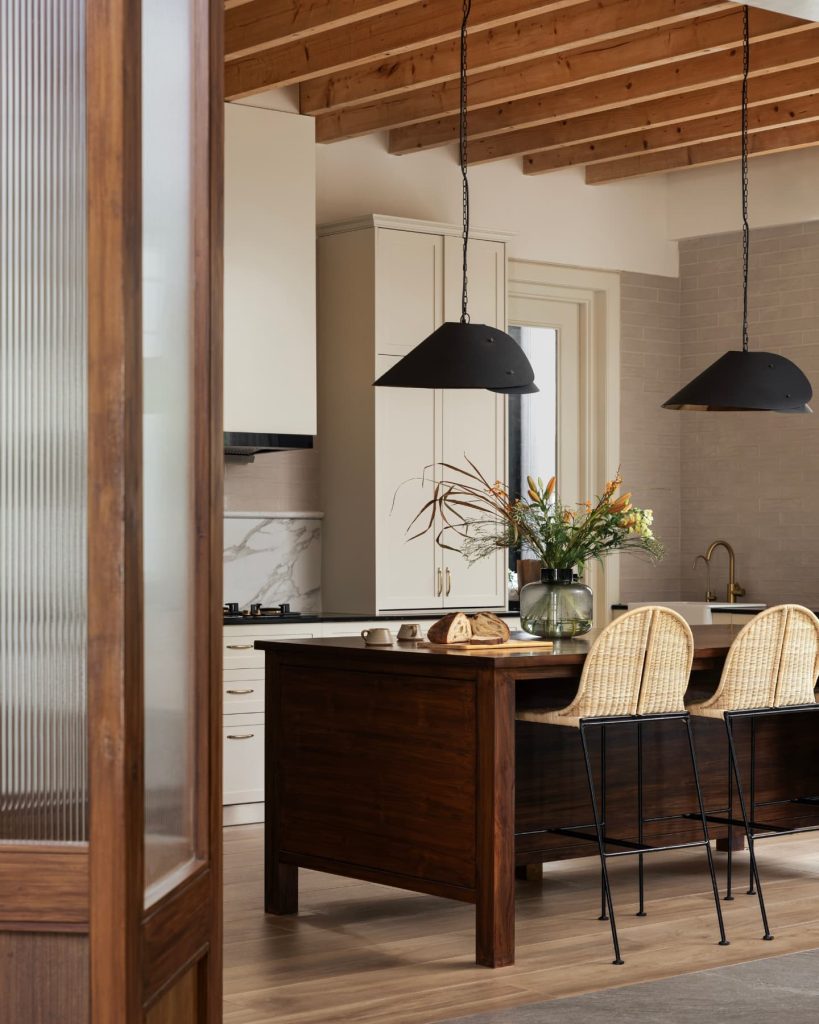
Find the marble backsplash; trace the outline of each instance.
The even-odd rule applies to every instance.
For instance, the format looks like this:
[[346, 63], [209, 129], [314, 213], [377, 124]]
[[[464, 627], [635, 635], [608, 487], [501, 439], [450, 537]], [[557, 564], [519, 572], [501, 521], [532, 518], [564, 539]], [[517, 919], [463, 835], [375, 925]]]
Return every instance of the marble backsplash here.
[[226, 513], [224, 521], [224, 601], [237, 601], [243, 610], [255, 602], [271, 607], [287, 601], [295, 612], [316, 613], [321, 612], [321, 518], [319, 514], [290, 515], [255, 513]]

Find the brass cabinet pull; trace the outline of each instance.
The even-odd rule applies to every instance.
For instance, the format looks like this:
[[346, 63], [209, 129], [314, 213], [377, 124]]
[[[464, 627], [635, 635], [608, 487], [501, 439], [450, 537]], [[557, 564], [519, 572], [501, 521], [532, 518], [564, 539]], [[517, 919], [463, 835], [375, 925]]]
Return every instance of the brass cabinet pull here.
[[439, 567], [437, 570], [437, 594], [436, 596], [440, 597], [443, 592], [443, 576], [442, 569]]
[[231, 695], [246, 695], [251, 694], [256, 691], [252, 688], [247, 688], [243, 689], [228, 689], [227, 693]]
[[227, 648], [231, 650], [242, 650], [253, 649], [254, 645], [253, 642], [249, 644], [228, 644]]
[[255, 734], [230, 734], [226, 737], [231, 740], [246, 740], [254, 737]]
[[446, 596], [450, 595], [452, 587], [452, 575], [448, 566], [446, 569]]

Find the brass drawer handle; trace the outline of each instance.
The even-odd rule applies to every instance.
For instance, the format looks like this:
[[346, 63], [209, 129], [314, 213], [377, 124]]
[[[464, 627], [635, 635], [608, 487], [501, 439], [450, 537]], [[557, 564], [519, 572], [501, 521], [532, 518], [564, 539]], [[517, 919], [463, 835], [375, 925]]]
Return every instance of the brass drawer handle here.
[[446, 596], [450, 595], [452, 587], [452, 575], [450, 570], [447, 566], [446, 571]]
[[248, 688], [244, 689], [228, 689], [227, 693], [231, 695], [246, 695], [251, 694], [256, 691], [252, 688]]
[[436, 596], [440, 597], [443, 592], [443, 578], [442, 569], [438, 567], [437, 572], [437, 592]]
[[255, 734], [228, 734], [227, 738], [231, 740], [246, 740], [254, 737]]
[[253, 649], [254, 645], [253, 642], [249, 644], [228, 644], [227, 647], [230, 650], [242, 650]]

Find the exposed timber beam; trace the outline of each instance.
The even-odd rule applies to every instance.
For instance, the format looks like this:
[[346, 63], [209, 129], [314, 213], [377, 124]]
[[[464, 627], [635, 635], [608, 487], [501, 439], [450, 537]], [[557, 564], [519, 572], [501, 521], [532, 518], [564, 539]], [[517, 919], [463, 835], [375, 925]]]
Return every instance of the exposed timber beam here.
[[[434, 0], [417, 0], [378, 15], [316, 33], [306, 39], [298, 39], [279, 45], [270, 45], [225, 62], [225, 93], [228, 100], [295, 83], [315, 76], [345, 72], [377, 61], [388, 66], [417, 51], [418, 46], [441, 46], [456, 54], [462, 15], [461, 4], [453, 2], [441, 3]], [[514, 35], [516, 21], [526, 15], [546, 17], [576, 6], [584, 6], [584, 0], [544, 0], [534, 3], [523, 0], [473, 0], [470, 21], [470, 38], [481, 38], [506, 29]], [[680, 3], [694, 4], [698, 0], [676, 0]]]
[[366, 18], [381, 15], [416, 2], [416, 0], [306, 0], [245, 0], [240, 4], [226, 5], [224, 38], [226, 61], [267, 48], [310, 37], [321, 31], [351, 25]]
[[[742, 73], [742, 49], [735, 45], [730, 48], [609, 77], [473, 110], [469, 118], [469, 137], [478, 137], [530, 127], [571, 116], [637, 103], [645, 99], [676, 95], [706, 86], [738, 81]], [[801, 22], [784, 29], [786, 35], [766, 36], [752, 43], [751, 58], [752, 78], [775, 70], [811, 65], [819, 59], [819, 26]], [[449, 143], [458, 137], [457, 118], [447, 117], [424, 122], [392, 131], [388, 148], [394, 153], [406, 153]], [[359, 108], [347, 108], [351, 115]]]
[[[565, 146], [524, 157], [523, 168], [526, 174], [541, 173], [567, 167], [627, 157], [643, 153], [649, 153], [739, 135], [741, 127], [738, 103], [735, 109], [682, 122], [672, 123], [642, 131], [606, 137], [573, 146]], [[749, 131], [754, 132], [819, 118], [819, 75], [812, 75], [813, 92], [797, 97], [792, 97], [771, 103], [764, 103], [749, 109]]]
[[[598, 184], [656, 173], [660, 173], [713, 164], [739, 159], [741, 144], [739, 135], [714, 141], [616, 160], [587, 165], [585, 170], [586, 184]], [[757, 132], [749, 136], [749, 155], [753, 157], [776, 152], [819, 146], [819, 120], [813, 120]]]
[[[598, 140], [609, 136], [665, 125], [673, 125], [710, 114], [738, 109], [741, 102], [741, 88], [738, 82], [729, 82], [693, 91], [600, 111], [590, 114], [473, 140], [469, 147], [469, 159], [472, 164], [567, 146], [574, 143]], [[752, 105], [809, 93], [819, 88], [818, 63], [809, 66], [773, 72], [753, 78], [749, 84], [749, 101]]]
[[[567, 9], [539, 13], [493, 29], [472, 31], [469, 38], [469, 64], [473, 79], [476, 72], [548, 57], [557, 62], [565, 50], [611, 47], [618, 45], [617, 41], [636, 32], [661, 29], [705, 14], [729, 9], [736, 16], [735, 5], [711, 0], [586, 0]], [[313, 113], [319, 110], [435, 85], [457, 78], [459, 71], [459, 50], [456, 38], [445, 42], [426, 46], [397, 55], [393, 58], [343, 69], [330, 75], [322, 76], [312, 90], [302, 89], [302, 112]]]

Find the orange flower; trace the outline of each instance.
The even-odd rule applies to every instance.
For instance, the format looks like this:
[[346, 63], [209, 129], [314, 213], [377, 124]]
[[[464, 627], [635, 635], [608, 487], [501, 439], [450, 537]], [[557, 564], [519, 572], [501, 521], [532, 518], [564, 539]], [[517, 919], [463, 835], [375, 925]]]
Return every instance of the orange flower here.
[[627, 511], [630, 506], [631, 492], [627, 492], [610, 505], [610, 511], [613, 513], [619, 513], [625, 511]]

